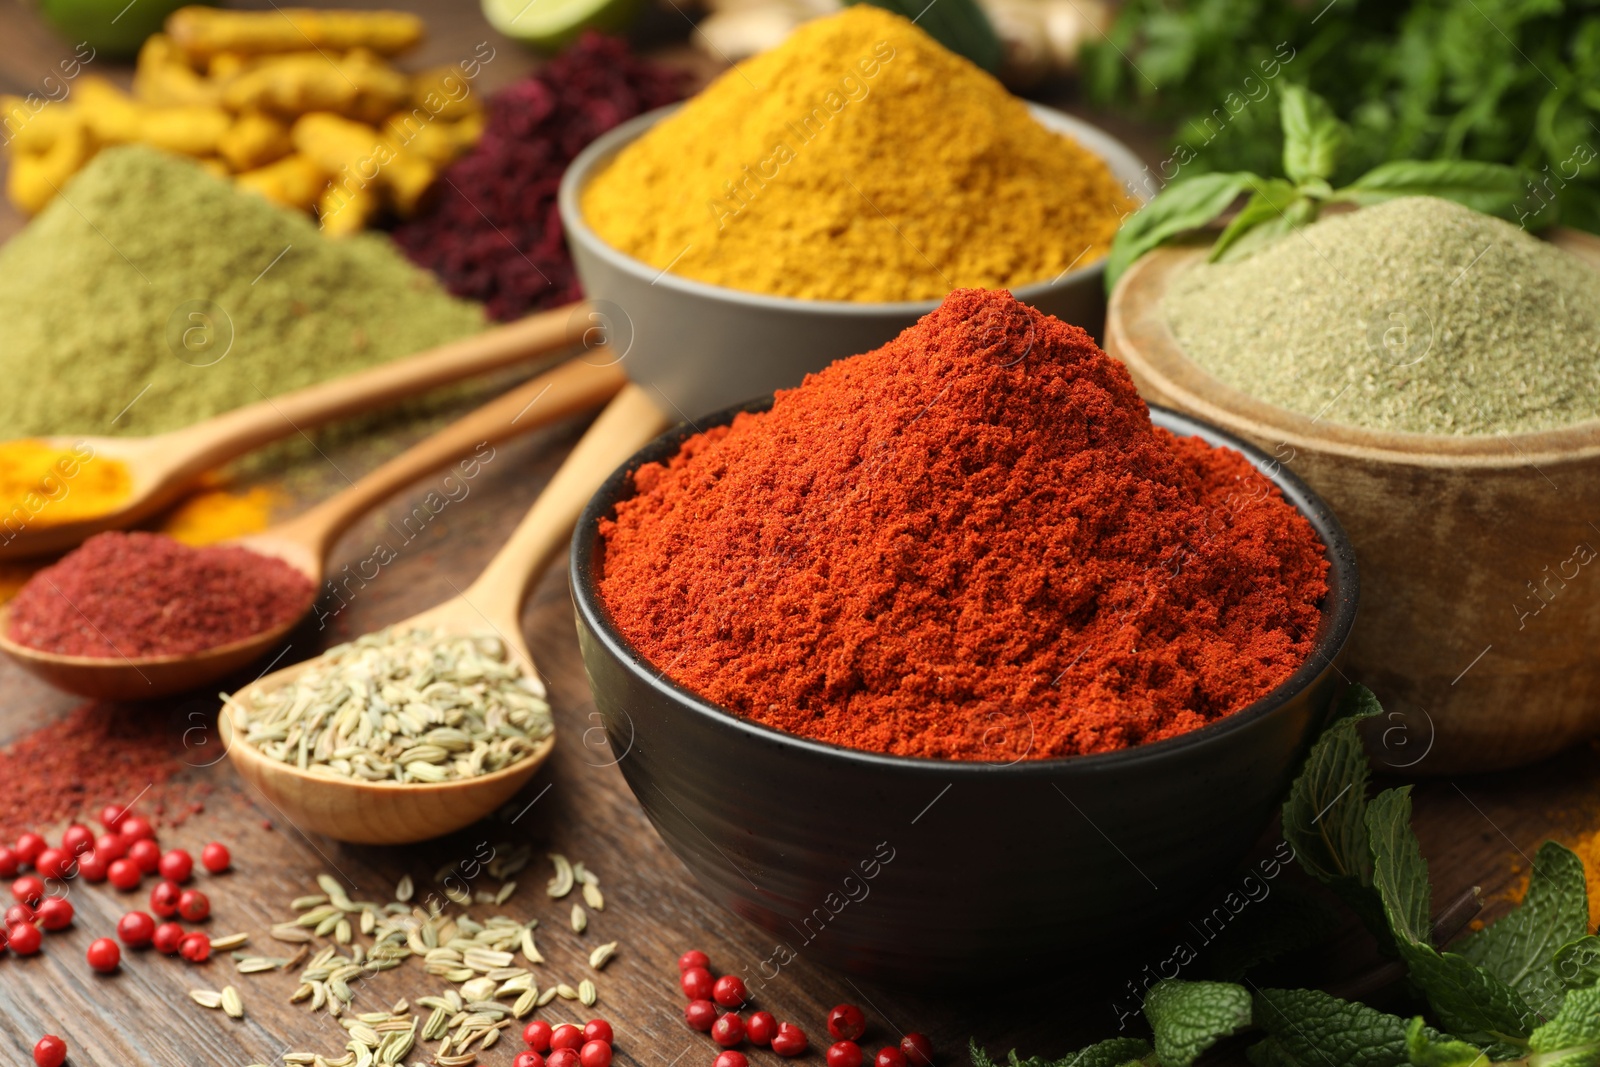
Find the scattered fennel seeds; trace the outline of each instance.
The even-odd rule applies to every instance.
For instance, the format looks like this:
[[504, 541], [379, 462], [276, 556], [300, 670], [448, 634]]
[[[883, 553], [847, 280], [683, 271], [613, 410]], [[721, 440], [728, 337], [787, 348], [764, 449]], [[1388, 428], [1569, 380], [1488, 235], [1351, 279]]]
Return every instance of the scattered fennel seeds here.
[[245, 741], [272, 759], [324, 776], [407, 783], [432, 783], [459, 780], [497, 772], [529, 757], [554, 729], [542, 682], [524, 673], [499, 638], [491, 635], [454, 636], [435, 631], [386, 629], [328, 650], [289, 684], [267, 692], [246, 689], [240, 698], [224, 696]]
[[[370, 901], [352, 898], [344, 883], [328, 873], [316, 876], [320, 892], [294, 897], [290, 907], [296, 916], [271, 926], [272, 938], [298, 946], [293, 959], [260, 957], [238, 950], [231, 954], [240, 975], [277, 970], [297, 972], [297, 984], [288, 1001], [336, 1017], [348, 1038], [343, 1055], [298, 1051], [282, 1053], [280, 1062], [297, 1067], [401, 1067], [413, 1052], [430, 1053], [420, 1045], [437, 1043], [429, 1061], [439, 1067], [468, 1067], [537, 1009], [559, 998], [592, 1007], [601, 996], [593, 978], [540, 985], [530, 965], [545, 963], [532, 939], [538, 920], [495, 915], [477, 921], [466, 911], [452, 912], [441, 898], [428, 894], [427, 906], [407, 900]], [[405, 966], [415, 960], [427, 975], [448, 984], [436, 994], [415, 997], [417, 1015], [405, 998], [386, 1011], [358, 1011], [358, 989], [384, 971]], [[531, 860], [531, 846], [501, 842], [481, 870], [504, 884], [482, 903], [491, 903], [517, 884], [510, 879]], [[231, 986], [221, 992], [194, 990], [190, 996], [204, 1007], [243, 1012], [242, 1000]], [[571, 885], [598, 888], [600, 878], [582, 864], [563, 861], [557, 865]], [[591, 969], [601, 971], [620, 947], [614, 940], [588, 952]], [[437, 871], [435, 881], [463, 875], [464, 865], [450, 864]], [[396, 896], [414, 896], [417, 883], [408, 875], [396, 886]], [[316, 938], [334, 938], [313, 954]], [[349, 944], [338, 940], [341, 928], [350, 932]]]

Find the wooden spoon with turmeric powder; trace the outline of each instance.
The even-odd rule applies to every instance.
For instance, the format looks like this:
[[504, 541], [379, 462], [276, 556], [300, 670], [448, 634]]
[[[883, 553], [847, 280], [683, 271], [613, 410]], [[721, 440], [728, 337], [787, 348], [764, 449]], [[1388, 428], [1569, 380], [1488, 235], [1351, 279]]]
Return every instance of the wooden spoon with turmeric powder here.
[[[254, 403], [180, 430], [147, 437], [54, 436], [10, 444], [28, 460], [51, 455], [58, 458], [29, 485], [6, 476], [6, 446], [0, 445], [0, 561], [65, 551], [100, 531], [128, 528], [174, 502], [205, 473], [266, 444], [343, 417], [366, 413], [434, 388], [575, 346], [591, 324], [579, 305], [546, 311], [400, 360]], [[618, 368], [592, 366], [582, 371], [615, 393], [626, 381]]]
[[[301, 515], [266, 530], [227, 542], [282, 560], [306, 576], [313, 590], [321, 591], [327, 554], [352, 523], [381, 501], [425, 475], [476, 450], [605, 403], [622, 388], [625, 378], [601, 351], [594, 363], [576, 359], [531, 379], [434, 434]], [[287, 635], [313, 607], [314, 596], [294, 618], [239, 641], [187, 655], [139, 656], [82, 656], [48, 652], [11, 640], [9, 609], [0, 605], [0, 648], [23, 668], [63, 690], [100, 699], [131, 701], [168, 695], [207, 685], [283, 645]]]

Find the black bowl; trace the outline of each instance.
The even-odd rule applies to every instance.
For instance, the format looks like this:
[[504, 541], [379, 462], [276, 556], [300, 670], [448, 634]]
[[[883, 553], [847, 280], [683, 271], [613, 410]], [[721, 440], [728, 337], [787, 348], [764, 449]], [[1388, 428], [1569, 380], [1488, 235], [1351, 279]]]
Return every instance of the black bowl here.
[[[773, 954], [750, 971], [750, 978], [771, 978], [788, 960], [802, 955], [880, 981], [912, 985], [1092, 962], [1082, 954], [1179, 916], [1242, 860], [1271, 818], [1335, 697], [1340, 657], [1356, 612], [1358, 581], [1353, 550], [1336, 518], [1304, 484], [1258, 449], [1180, 414], [1152, 407], [1155, 424], [1243, 452], [1314, 526], [1327, 549], [1329, 584], [1312, 656], [1285, 683], [1247, 708], [1186, 735], [1111, 753], [1006, 763], [951, 761], [878, 755], [805, 739], [736, 717], [662, 676], [616, 631], [597, 589], [603, 550], [597, 524], [632, 490], [631, 473], [642, 463], [667, 459], [694, 430], [682, 425], [657, 438], [608, 479], [588, 505], [575, 531], [570, 571], [582, 656], [613, 752], [631, 789], [662, 838], [715, 900], [774, 935]], [[700, 420], [703, 428], [770, 405], [770, 398]]]

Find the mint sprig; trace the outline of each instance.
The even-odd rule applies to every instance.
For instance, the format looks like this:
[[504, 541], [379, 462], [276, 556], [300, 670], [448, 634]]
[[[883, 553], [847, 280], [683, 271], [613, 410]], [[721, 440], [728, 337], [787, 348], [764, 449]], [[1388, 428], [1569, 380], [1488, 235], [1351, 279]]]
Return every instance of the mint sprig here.
[[1430, 891], [1426, 865], [1410, 825], [1410, 786], [1385, 791], [1374, 798], [1366, 814], [1374, 865], [1373, 880], [1382, 900], [1391, 931], [1414, 986], [1425, 996], [1446, 1030], [1487, 1043], [1528, 1036], [1535, 1018], [1522, 997], [1501, 979], [1457, 953], [1437, 951], [1430, 943], [1427, 914]]
[[1373, 871], [1366, 819], [1369, 764], [1358, 729], [1361, 722], [1383, 712], [1375, 695], [1363, 685], [1351, 685], [1343, 694], [1332, 723], [1315, 743], [1281, 810], [1283, 833], [1303, 870], [1335, 892], [1351, 908], [1386, 949], [1390, 946], [1389, 930], [1378, 895], [1372, 884]]
[[[1009, 1054], [1009, 1067], [1194, 1067], [1209, 1061], [1211, 1051], [1235, 1034], [1261, 1032], [1246, 1054], [1259, 1067], [1600, 1067], [1600, 937], [1588, 935], [1588, 900], [1583, 863], [1571, 851], [1551, 841], [1540, 847], [1525, 900], [1498, 922], [1449, 946], [1434, 943], [1427, 864], [1412, 828], [1410, 787], [1388, 789], [1367, 798], [1370, 772], [1358, 731], [1360, 722], [1382, 712], [1373, 694], [1356, 685], [1345, 694], [1333, 721], [1309, 753], [1283, 807], [1283, 832], [1305, 872], [1336, 890], [1398, 959], [1427, 1014], [1403, 1017], [1312, 989], [1261, 989], [1231, 982], [1166, 980], [1151, 987], [1143, 1007], [1153, 1040], [1125, 1037], [1098, 1043], [1055, 1062]], [[996, 1067], [974, 1042], [973, 1067]], [[1274, 955], [1266, 945], [1261, 953], [1235, 952], [1240, 960]]]

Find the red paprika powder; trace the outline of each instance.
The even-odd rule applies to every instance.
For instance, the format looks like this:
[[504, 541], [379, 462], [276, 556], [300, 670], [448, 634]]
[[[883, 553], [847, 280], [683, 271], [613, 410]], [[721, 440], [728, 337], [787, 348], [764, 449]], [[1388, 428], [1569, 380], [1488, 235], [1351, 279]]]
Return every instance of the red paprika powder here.
[[621, 633], [666, 676], [738, 715], [806, 737], [874, 752], [953, 759], [1010, 760], [1106, 751], [1182, 734], [1243, 708], [1286, 679], [1310, 652], [1328, 567], [1313, 528], [1242, 455], [1156, 429], [1126, 370], [1098, 349], [1086, 332], [1029, 309], [1004, 292], [962, 290], [884, 348], [835, 363], [777, 398], [772, 408], [690, 438], [668, 463], [647, 465], [634, 474], [636, 493], [605, 523], [602, 595]]

